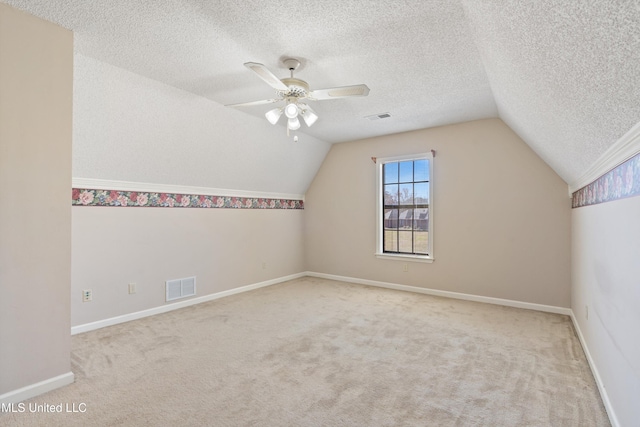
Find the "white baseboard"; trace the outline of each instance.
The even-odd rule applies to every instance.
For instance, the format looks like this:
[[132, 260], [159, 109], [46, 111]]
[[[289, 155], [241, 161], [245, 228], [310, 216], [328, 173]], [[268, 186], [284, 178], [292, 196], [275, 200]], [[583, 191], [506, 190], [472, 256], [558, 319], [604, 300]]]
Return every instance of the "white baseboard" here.
[[593, 359], [573, 311], [572, 309], [570, 316], [588, 362], [605, 407], [612, 427], [620, 427], [620, 424], [614, 411], [606, 389]]
[[[572, 309], [568, 308], [546, 305], [447, 291], [391, 283], [315, 272], [307, 271], [241, 287], [184, 301], [141, 311], [72, 327], [70, 331], [72, 335], [138, 319], [217, 299], [307, 276], [398, 290], [464, 300], [527, 309], [566, 315], [570, 316], [592, 372], [611, 423], [613, 427], [620, 426], [597, 368], [592, 358]], [[61, 376], [13, 391], [0, 396], [0, 403], [16, 403], [73, 382], [73, 373], [70, 372]]]
[[447, 291], [412, 286], [355, 278], [307, 271], [305, 275], [315, 277], [366, 285], [431, 295], [451, 298], [492, 304], [547, 312], [566, 315], [571, 315], [572, 311], [568, 308], [546, 305], [483, 296]]
[[74, 382], [74, 375], [71, 371], [66, 373], [31, 385], [29, 385], [0, 395], [0, 404], [7, 404], [18, 403], [31, 398], [72, 383]]
[[431, 289], [349, 277], [307, 271], [253, 284], [225, 291], [194, 298], [179, 302], [97, 321], [71, 327], [71, 334], [73, 335], [98, 329], [162, 313], [248, 291], [307, 276], [380, 287], [464, 300], [535, 310], [560, 314], [571, 315], [571, 309], [567, 308], [530, 303], [454, 292]]
[[77, 334], [142, 318], [171, 311], [193, 305], [248, 291], [268, 286], [303, 277], [307, 273], [299, 273], [236, 288], [229, 290], [207, 295], [157, 307], [127, 314], [106, 319], [71, 327], [71, 335]]
[[574, 326], [590, 367], [611, 423], [612, 427], [621, 427], [613, 409], [612, 405], [597, 368], [592, 358], [583, 335], [581, 331], [572, 309], [568, 308], [530, 303], [504, 299], [431, 289], [370, 280], [313, 272], [306, 272], [307, 276], [379, 287], [458, 299], [521, 308], [566, 315], [570, 317]]

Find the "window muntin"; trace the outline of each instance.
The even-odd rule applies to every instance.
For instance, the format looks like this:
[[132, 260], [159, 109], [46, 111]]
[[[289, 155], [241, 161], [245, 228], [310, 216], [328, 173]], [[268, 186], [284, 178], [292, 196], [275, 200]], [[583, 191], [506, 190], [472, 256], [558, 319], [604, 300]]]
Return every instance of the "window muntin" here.
[[379, 159], [378, 180], [379, 184], [378, 197], [378, 255], [411, 257], [428, 259], [432, 259], [431, 207], [432, 157], [430, 153], [413, 156]]

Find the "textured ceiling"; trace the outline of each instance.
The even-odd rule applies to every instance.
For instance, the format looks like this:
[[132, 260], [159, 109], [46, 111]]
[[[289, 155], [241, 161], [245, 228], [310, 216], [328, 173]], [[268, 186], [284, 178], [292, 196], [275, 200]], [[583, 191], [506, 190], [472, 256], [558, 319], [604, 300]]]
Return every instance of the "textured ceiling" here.
[[589, 1], [538, 0], [534, 1], [465, 1], [465, 8], [490, 81], [501, 118], [545, 160], [566, 182], [571, 183], [580, 177], [602, 153], [640, 120], [640, 3], [636, 0], [605, 0]]
[[[312, 128], [301, 129], [310, 136], [332, 143], [490, 117], [502, 117], [567, 183], [576, 179], [611, 145], [640, 119], [640, 5], [637, 1], [605, 0], [590, 2], [558, 0], [521, 1], [465, 0], [409, 0], [400, 2], [333, 0], [312, 2], [292, 1], [117, 0], [98, 2], [82, 0], [1, 0], [7, 3], [75, 31], [76, 52], [201, 96], [223, 105], [274, 97], [274, 91], [241, 64], [248, 61], [263, 63], [281, 77], [288, 76], [279, 60], [288, 56], [299, 58], [303, 64], [296, 76], [309, 82], [313, 89], [364, 83], [372, 89], [368, 97], [317, 102], [312, 105], [321, 118]], [[391, 118], [371, 122], [363, 117], [389, 111]], [[270, 107], [247, 107], [244, 114], [260, 116]]]

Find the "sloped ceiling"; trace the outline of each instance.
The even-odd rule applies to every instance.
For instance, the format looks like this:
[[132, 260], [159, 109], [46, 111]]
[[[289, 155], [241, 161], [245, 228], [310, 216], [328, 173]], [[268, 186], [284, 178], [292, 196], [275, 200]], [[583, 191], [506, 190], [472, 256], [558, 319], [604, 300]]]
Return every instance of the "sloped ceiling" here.
[[621, 0], [576, 1], [570, 0], [539, 0], [535, 1], [465, 1], [465, 9], [498, 106], [499, 116], [524, 140], [568, 183], [572, 183], [610, 146], [640, 120], [640, 2]]
[[[295, 75], [309, 82], [313, 89], [364, 83], [372, 89], [368, 97], [323, 101], [312, 104], [321, 119], [311, 128], [300, 129], [314, 140], [333, 143], [490, 117], [500, 117], [517, 133], [567, 182], [573, 182], [612, 144], [640, 120], [640, 6], [637, 2], [616, 0], [589, 2], [558, 0], [519, 1], [469, 0], [408, 0], [403, 2], [338, 0], [309, 2], [289, 1], [121, 0], [95, 3], [82, 0], [2, 0], [9, 4], [75, 31], [76, 53], [119, 67], [223, 105], [274, 97], [274, 91], [241, 64], [248, 61], [261, 62], [282, 78], [288, 74], [280, 62], [283, 57], [297, 57], [303, 64]], [[270, 107], [247, 107], [242, 112], [255, 130], [233, 144], [245, 144], [250, 153], [253, 144], [265, 144], [264, 127], [253, 125]], [[364, 117], [388, 111], [392, 117], [372, 122]], [[316, 150], [320, 157], [327, 150]]]

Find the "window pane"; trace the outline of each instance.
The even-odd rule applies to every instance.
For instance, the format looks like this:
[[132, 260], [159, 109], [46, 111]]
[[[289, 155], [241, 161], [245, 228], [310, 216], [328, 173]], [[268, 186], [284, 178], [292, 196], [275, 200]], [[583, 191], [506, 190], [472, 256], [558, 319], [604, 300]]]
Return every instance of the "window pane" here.
[[397, 231], [385, 230], [384, 233], [384, 251], [387, 252], [397, 252]]
[[416, 160], [414, 163], [414, 181], [429, 181], [429, 164], [428, 160], [424, 159], [425, 160]]
[[415, 199], [415, 204], [420, 205], [429, 204], [429, 183], [414, 183]]
[[413, 219], [412, 213], [413, 215], [413, 209], [403, 209], [405, 210], [400, 210], [398, 216], [398, 228], [402, 229], [411, 230], [413, 225]]
[[398, 231], [398, 251], [406, 253], [412, 253], [412, 241], [413, 233], [410, 231]]
[[399, 163], [400, 171], [400, 181], [398, 182], [412, 182], [413, 180], [413, 161], [407, 161], [405, 162], [401, 162]]
[[387, 163], [383, 165], [383, 170], [384, 182], [385, 184], [392, 183], [398, 183], [398, 162], [392, 163]]
[[400, 204], [408, 205], [413, 205], [414, 201], [413, 194], [413, 184], [400, 184], [399, 187], [399, 194]]
[[427, 254], [428, 250], [428, 231], [414, 231], [414, 252], [420, 254]]
[[396, 229], [398, 225], [398, 209], [385, 209], [384, 212], [384, 226], [385, 230], [388, 229]]
[[428, 231], [428, 208], [418, 208], [414, 210], [413, 221], [413, 226], [414, 230], [421, 231]]
[[385, 205], [397, 205], [398, 203], [398, 185], [396, 184], [393, 184], [389, 185], [385, 185], [384, 202]]

